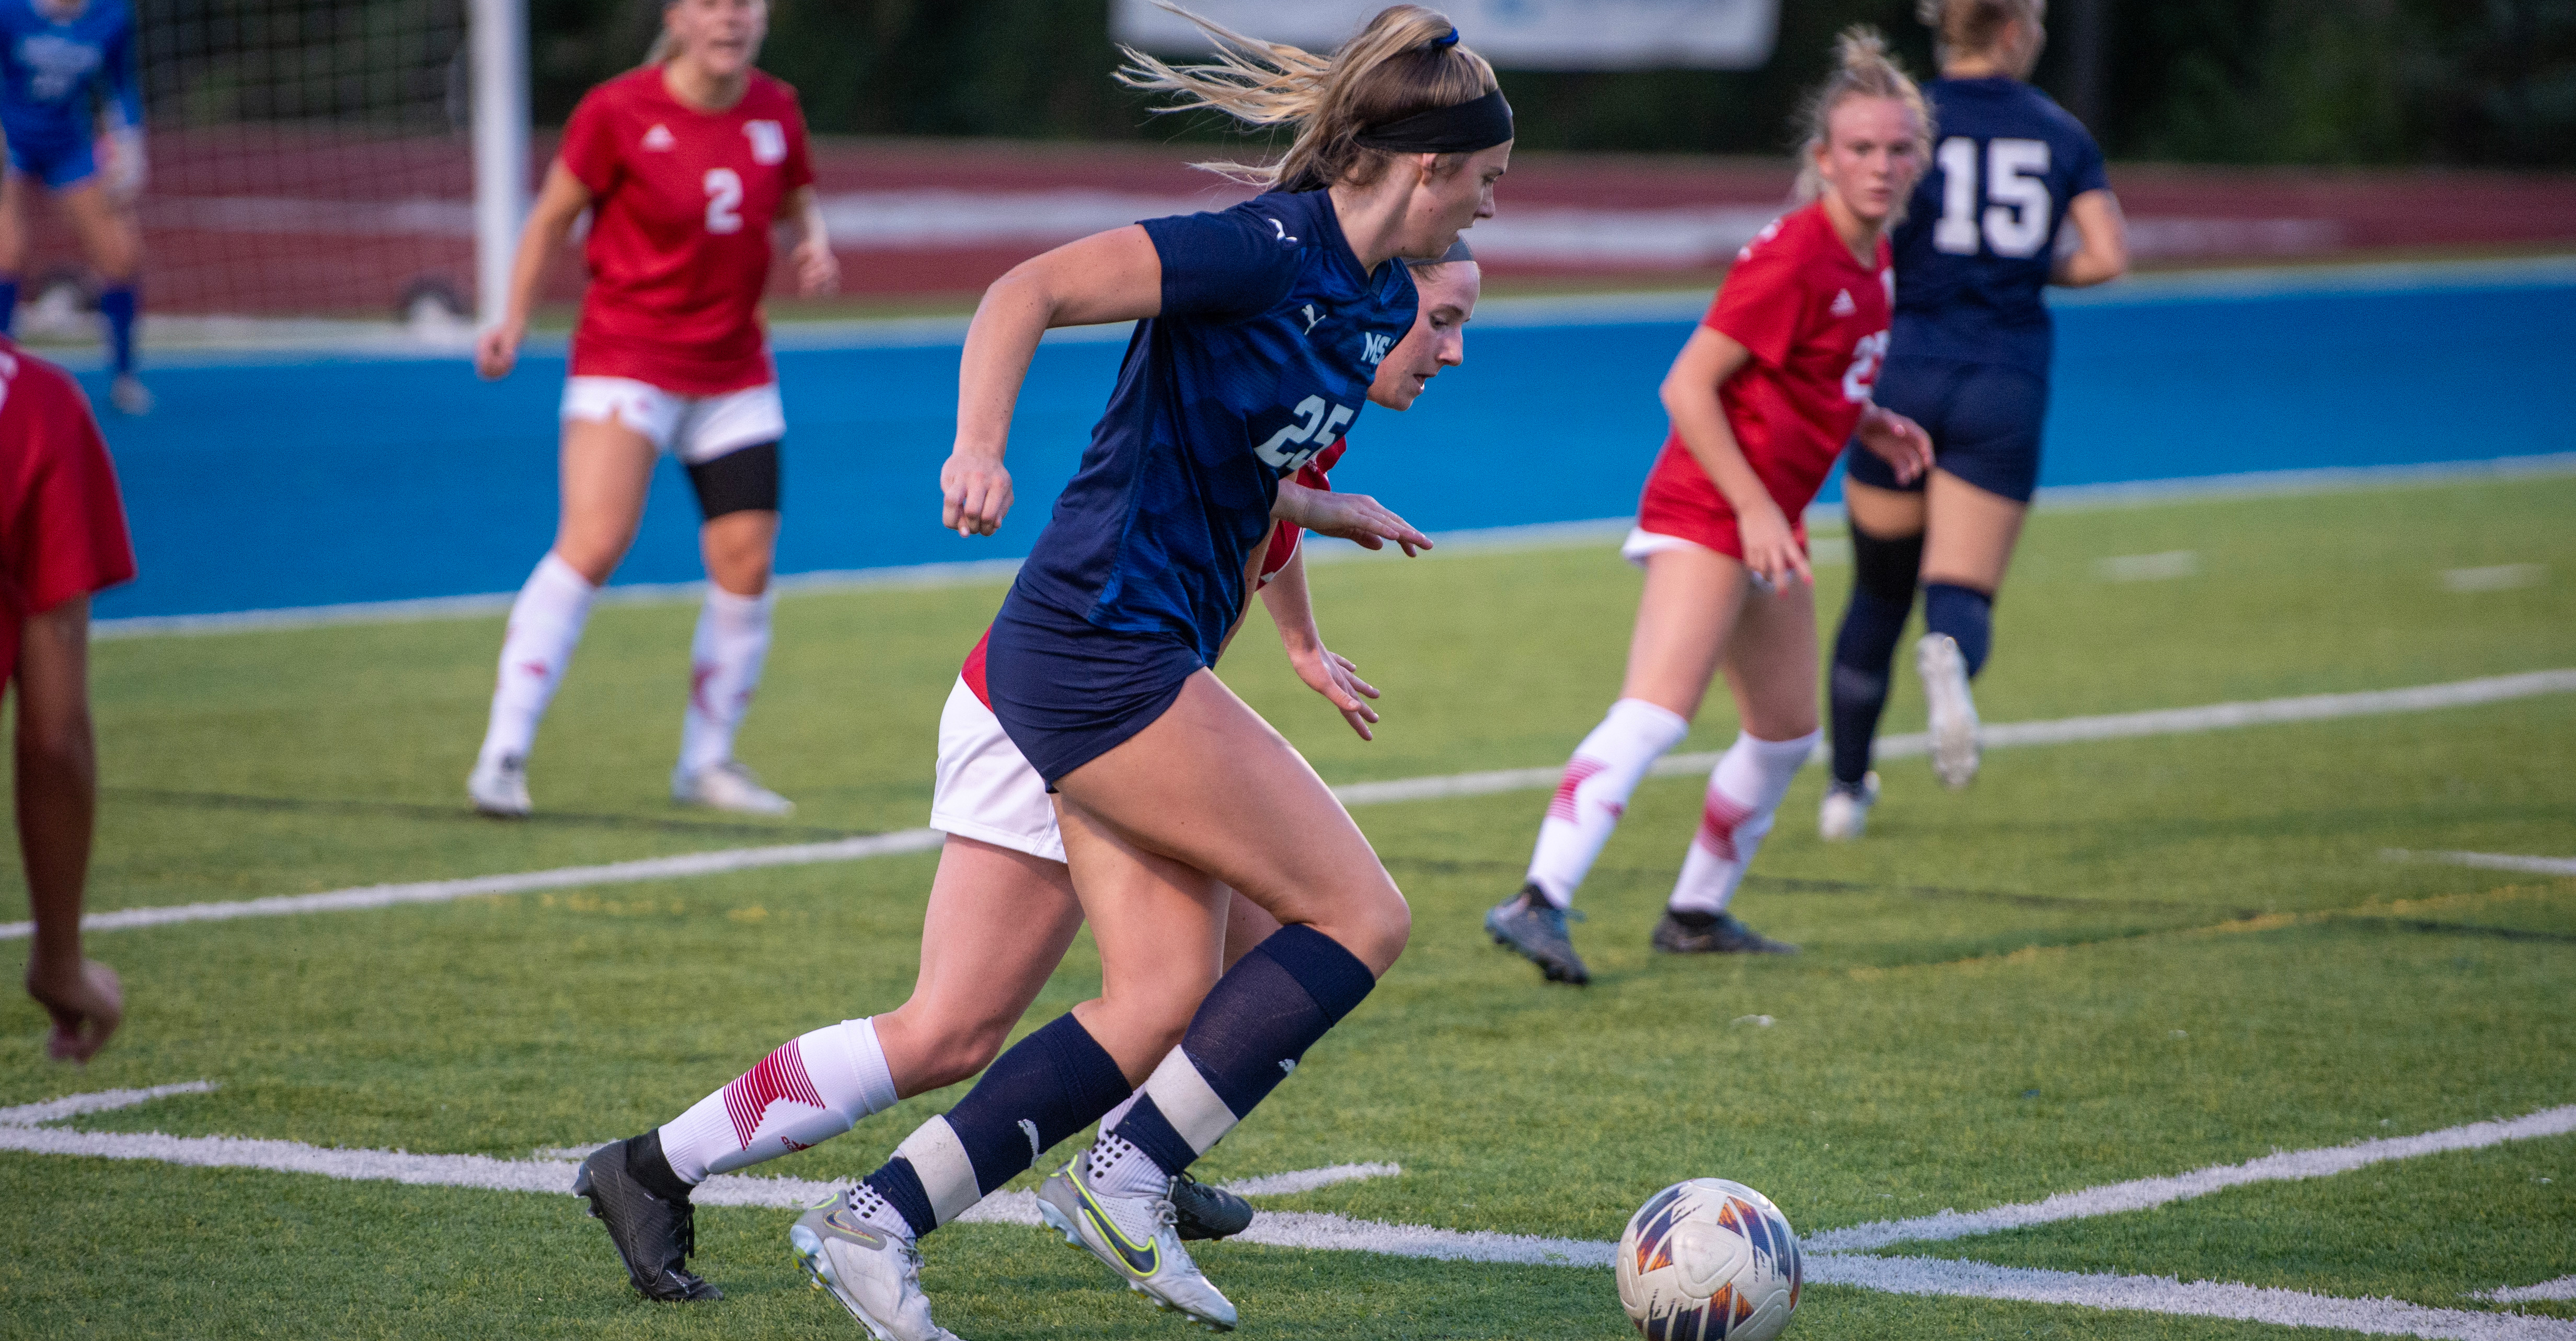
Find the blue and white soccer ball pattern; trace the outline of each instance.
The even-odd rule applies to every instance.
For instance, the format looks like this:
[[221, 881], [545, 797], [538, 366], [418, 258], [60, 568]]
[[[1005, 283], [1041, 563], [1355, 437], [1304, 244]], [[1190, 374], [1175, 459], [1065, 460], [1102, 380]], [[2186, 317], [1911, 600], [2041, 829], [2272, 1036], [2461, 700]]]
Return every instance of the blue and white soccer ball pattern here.
[[1802, 1264], [1796, 1237], [1784, 1215], [1763, 1193], [1731, 1181], [1701, 1177], [1668, 1187], [1649, 1200], [1630, 1220], [1618, 1246], [1615, 1269], [1618, 1292], [1628, 1316], [1650, 1341], [1770, 1341], [1787, 1327], [1798, 1301]]

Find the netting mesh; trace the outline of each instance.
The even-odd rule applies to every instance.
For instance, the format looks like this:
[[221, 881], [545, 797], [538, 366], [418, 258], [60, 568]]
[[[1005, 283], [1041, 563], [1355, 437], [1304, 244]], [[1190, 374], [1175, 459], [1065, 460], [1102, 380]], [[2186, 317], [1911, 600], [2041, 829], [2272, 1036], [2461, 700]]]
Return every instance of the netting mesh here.
[[[397, 316], [425, 299], [470, 311], [474, 241], [465, 0], [134, 0], [152, 172], [140, 202], [148, 299], [155, 314]], [[39, 208], [38, 248], [29, 268], [42, 284], [77, 272], [78, 253], [51, 210]]]

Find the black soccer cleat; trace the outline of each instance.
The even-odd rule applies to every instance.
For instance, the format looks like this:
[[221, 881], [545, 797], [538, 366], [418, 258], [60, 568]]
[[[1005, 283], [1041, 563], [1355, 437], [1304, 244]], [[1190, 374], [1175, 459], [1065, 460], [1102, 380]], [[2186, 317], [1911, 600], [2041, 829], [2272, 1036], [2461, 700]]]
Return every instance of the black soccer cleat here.
[[1565, 910], [1556, 907], [1533, 882], [1524, 885], [1520, 892], [1490, 910], [1483, 924], [1496, 943], [1525, 956], [1540, 967], [1547, 981], [1582, 986], [1589, 982], [1588, 970], [1571, 945]]
[[1672, 954], [1796, 954], [1799, 946], [1765, 937], [1747, 926], [1730, 913], [1681, 912], [1668, 909], [1651, 936], [1653, 948], [1658, 952]]
[[1245, 1230], [1254, 1218], [1254, 1209], [1240, 1197], [1221, 1188], [1198, 1181], [1185, 1171], [1177, 1176], [1170, 1197], [1176, 1212], [1175, 1228], [1182, 1240], [1214, 1240], [1228, 1238]]
[[722, 1299], [721, 1290], [683, 1268], [686, 1258], [694, 1252], [694, 1206], [685, 1196], [675, 1200], [647, 1188], [629, 1165], [637, 1142], [653, 1141], [650, 1157], [659, 1159], [658, 1132], [605, 1145], [583, 1160], [574, 1180], [573, 1193], [588, 1200], [590, 1215], [603, 1221], [636, 1289], [650, 1299], [667, 1303]]

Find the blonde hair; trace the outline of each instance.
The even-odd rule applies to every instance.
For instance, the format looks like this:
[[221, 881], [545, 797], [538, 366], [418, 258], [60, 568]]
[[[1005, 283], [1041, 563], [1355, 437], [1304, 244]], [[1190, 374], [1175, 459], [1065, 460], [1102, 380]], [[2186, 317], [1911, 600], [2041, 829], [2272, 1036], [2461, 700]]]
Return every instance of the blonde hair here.
[[1425, 7], [1401, 3], [1383, 10], [1327, 56], [1239, 34], [1163, 0], [1157, 3], [1201, 28], [1217, 45], [1211, 63], [1174, 65], [1122, 46], [1127, 62], [1115, 75], [1126, 87], [1178, 96], [1155, 113], [1213, 109], [1249, 126], [1295, 126], [1295, 138], [1282, 160], [1267, 164], [1212, 162], [1193, 165], [1266, 190], [1311, 191], [1341, 183], [1368, 184], [1398, 155], [1361, 146], [1356, 139], [1366, 128], [1419, 113], [1469, 102], [1498, 89], [1488, 61], [1452, 39], [1455, 27], [1446, 16]]
[[[1858, 97], [1895, 99], [1905, 104], [1915, 116], [1917, 159], [1928, 162], [1934, 130], [1932, 111], [1917, 85], [1888, 52], [1887, 42], [1873, 27], [1854, 25], [1843, 30], [1836, 40], [1834, 71], [1804, 99], [1798, 118], [1802, 138], [1798, 154], [1800, 168], [1793, 199], [1801, 205], [1820, 197], [1825, 186], [1816, 165], [1817, 154], [1830, 143], [1830, 114], [1845, 100]], [[1901, 220], [1905, 202], [1900, 198], [1891, 224]]]
[[2034, 28], [2042, 21], [2046, 0], [1918, 0], [1917, 20], [1934, 30], [1943, 58], [1991, 54], [2010, 24], [2017, 19]]

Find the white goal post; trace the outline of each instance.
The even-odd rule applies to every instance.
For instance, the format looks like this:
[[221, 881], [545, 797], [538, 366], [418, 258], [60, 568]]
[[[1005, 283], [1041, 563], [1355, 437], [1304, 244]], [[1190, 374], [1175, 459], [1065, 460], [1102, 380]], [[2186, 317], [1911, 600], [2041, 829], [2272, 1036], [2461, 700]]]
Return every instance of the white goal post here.
[[468, 0], [470, 38], [477, 327], [487, 328], [499, 320], [505, 307], [514, 249], [528, 206], [530, 119], [528, 80], [528, 21], [525, 0]]

